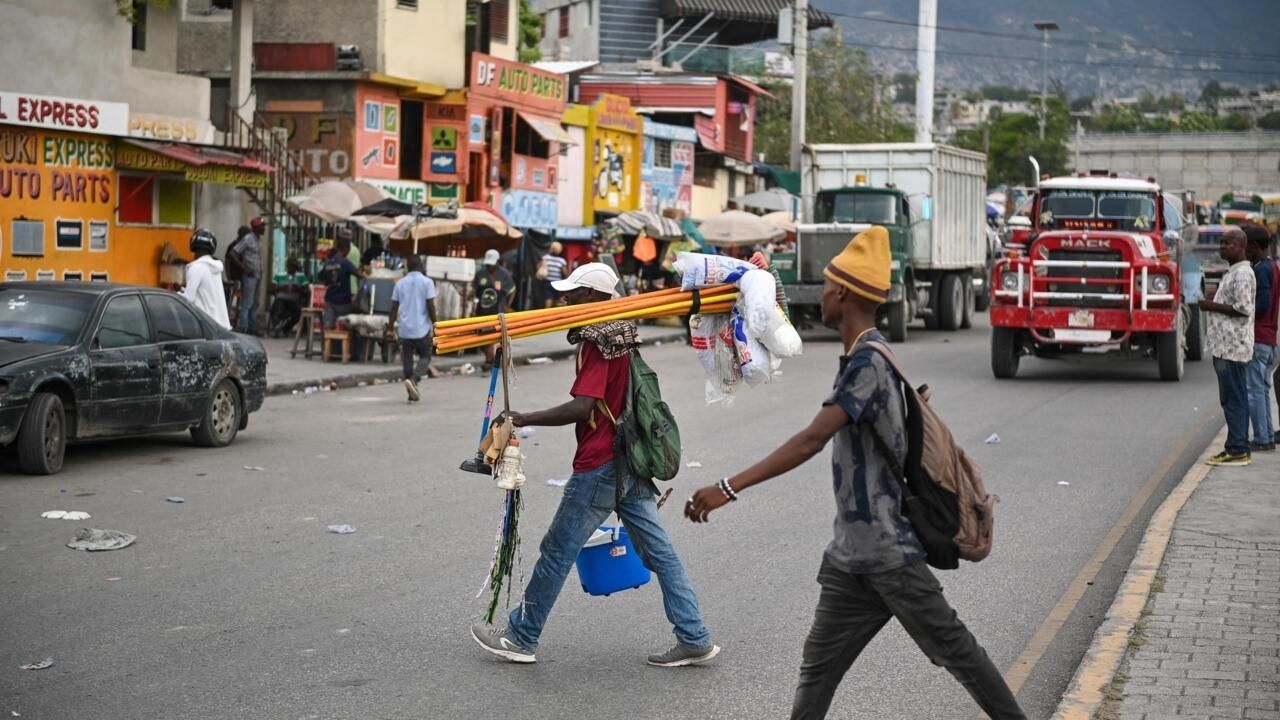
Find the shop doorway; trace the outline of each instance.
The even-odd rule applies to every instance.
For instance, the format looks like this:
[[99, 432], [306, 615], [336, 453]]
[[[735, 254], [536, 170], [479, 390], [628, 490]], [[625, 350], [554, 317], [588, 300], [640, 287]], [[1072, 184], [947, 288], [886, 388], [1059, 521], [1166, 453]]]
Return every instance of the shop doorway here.
[[466, 197], [466, 202], [479, 202], [484, 200], [484, 190], [487, 184], [487, 165], [484, 154], [479, 152], [469, 153]]
[[408, 180], [423, 180], [422, 166], [423, 146], [423, 102], [404, 100], [401, 104], [401, 141], [400, 178]]

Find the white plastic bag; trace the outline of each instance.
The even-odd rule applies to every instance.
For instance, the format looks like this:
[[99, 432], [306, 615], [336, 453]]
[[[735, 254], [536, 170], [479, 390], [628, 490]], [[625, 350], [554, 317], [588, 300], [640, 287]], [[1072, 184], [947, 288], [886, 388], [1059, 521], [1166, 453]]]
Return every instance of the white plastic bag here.
[[764, 270], [754, 269], [744, 274], [738, 281], [740, 296], [739, 304], [743, 308], [748, 334], [757, 338], [766, 338], [771, 337], [779, 324], [785, 323], [785, 318], [777, 310], [776, 287], [773, 275]]
[[753, 386], [769, 382], [773, 373], [772, 359], [767, 350], [758, 340], [747, 332], [745, 320], [736, 306], [729, 322], [732, 328], [734, 342], [742, 375], [747, 384]]
[[776, 308], [776, 312], [779, 316], [783, 316], [784, 321], [768, 336], [760, 340], [775, 358], [787, 358], [799, 356], [802, 352], [802, 341], [798, 333], [790, 323], [785, 321], [781, 308]]
[[706, 375], [708, 404], [724, 400], [730, 396], [742, 378], [728, 317], [724, 315], [695, 315], [690, 318], [691, 344]]
[[680, 252], [673, 266], [681, 276], [681, 288], [686, 291], [698, 287], [737, 282], [743, 275], [756, 268], [749, 263], [726, 256], [684, 252]]

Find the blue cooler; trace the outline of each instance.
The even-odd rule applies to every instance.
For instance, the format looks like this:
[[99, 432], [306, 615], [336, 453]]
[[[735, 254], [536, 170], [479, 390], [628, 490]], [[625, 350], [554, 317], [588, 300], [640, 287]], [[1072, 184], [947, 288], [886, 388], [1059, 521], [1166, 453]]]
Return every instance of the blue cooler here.
[[601, 525], [582, 548], [576, 560], [577, 571], [584, 591], [592, 596], [607, 596], [615, 592], [639, 587], [649, 582], [651, 575], [632, 545], [624, 526]]

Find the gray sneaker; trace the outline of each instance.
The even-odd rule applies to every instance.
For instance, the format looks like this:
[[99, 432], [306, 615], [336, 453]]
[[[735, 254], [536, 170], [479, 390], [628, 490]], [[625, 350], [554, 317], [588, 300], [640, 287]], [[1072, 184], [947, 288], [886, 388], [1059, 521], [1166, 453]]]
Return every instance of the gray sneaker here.
[[673, 648], [661, 654], [648, 656], [648, 664], [660, 667], [677, 667], [701, 664], [711, 660], [719, 654], [720, 650], [719, 646], [714, 645], [704, 646], [695, 646], [678, 642]]
[[406, 378], [403, 382], [408, 394], [409, 402], [415, 402], [419, 401], [421, 397], [419, 389], [414, 380]]
[[535, 663], [536, 659], [534, 652], [523, 647], [511, 639], [507, 633], [509, 628], [504, 624], [499, 627], [491, 626], [481, 623], [474, 623], [471, 627], [471, 633], [476, 642], [487, 651], [504, 659], [515, 663]]

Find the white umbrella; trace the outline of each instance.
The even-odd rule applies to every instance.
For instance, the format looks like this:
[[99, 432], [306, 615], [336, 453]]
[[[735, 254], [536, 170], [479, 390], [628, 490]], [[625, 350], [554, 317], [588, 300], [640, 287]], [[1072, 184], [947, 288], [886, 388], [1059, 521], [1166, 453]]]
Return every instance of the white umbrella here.
[[778, 240], [786, 236], [786, 230], [757, 215], [739, 210], [729, 210], [705, 220], [698, 228], [708, 243], [719, 246], [750, 245]]
[[351, 218], [356, 211], [390, 197], [384, 190], [367, 182], [351, 180], [318, 182], [286, 200], [301, 210], [330, 223], [343, 222]]
[[789, 233], [793, 233], [797, 231], [795, 222], [792, 220], [790, 211], [776, 211], [762, 215], [762, 219], [780, 228]]
[[730, 199], [730, 201], [742, 208], [753, 208], [765, 211], [791, 211], [796, 205], [797, 198], [781, 187], [776, 187], [765, 190], [759, 191], [736, 197]]
[[638, 235], [642, 233], [659, 240], [666, 240], [675, 239], [683, 236], [684, 232], [678, 221], [648, 211], [636, 210], [622, 213], [606, 221], [610, 225], [618, 228], [625, 235]]

